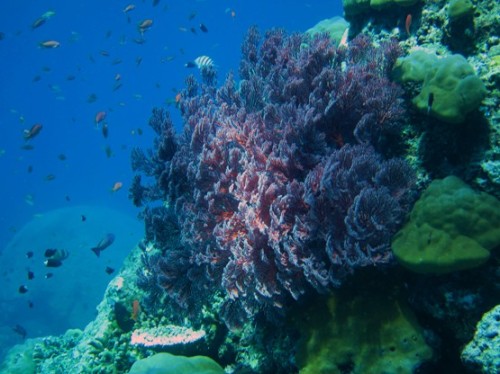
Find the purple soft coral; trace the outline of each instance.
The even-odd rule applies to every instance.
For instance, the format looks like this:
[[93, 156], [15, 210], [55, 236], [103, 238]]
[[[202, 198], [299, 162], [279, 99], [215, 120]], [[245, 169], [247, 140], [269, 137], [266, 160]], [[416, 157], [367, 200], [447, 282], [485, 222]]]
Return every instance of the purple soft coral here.
[[[232, 74], [218, 91], [213, 87], [214, 77], [210, 75], [201, 86], [189, 77], [180, 107], [185, 123], [183, 136], [173, 139], [168, 117], [155, 112], [158, 133], [153, 160], [148, 161], [144, 153], [136, 152], [136, 157], [147, 170], [154, 170], [157, 188], [167, 199], [178, 219], [182, 249], [164, 249], [164, 254], [154, 267], [161, 284], [172, 298], [185, 307], [196, 303], [194, 289], [224, 289], [226, 297], [223, 315], [229, 325], [260, 311], [271, 312], [281, 309], [289, 299], [295, 299], [312, 289], [322, 292], [340, 284], [345, 277], [361, 267], [391, 262], [389, 244], [391, 235], [398, 229], [411, 204], [412, 172], [403, 160], [386, 160], [379, 154], [385, 139], [398, 128], [403, 112], [400, 99], [401, 91], [385, 77], [396, 50], [393, 43], [377, 49], [366, 36], [355, 39], [348, 49], [336, 49], [325, 34], [311, 38], [299, 34], [288, 36], [281, 30], [269, 31], [261, 45], [257, 29], [251, 29], [243, 47], [243, 60], [240, 67], [241, 82], [238, 90]], [[154, 238], [154, 230], [162, 230], [157, 224], [147, 232]], [[139, 184], [135, 190], [142, 192]]]

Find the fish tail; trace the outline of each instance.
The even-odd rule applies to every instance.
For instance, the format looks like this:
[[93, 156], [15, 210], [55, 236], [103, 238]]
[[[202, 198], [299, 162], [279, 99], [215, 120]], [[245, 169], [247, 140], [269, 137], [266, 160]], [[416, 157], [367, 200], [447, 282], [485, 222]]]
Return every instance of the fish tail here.
[[97, 257], [100, 257], [100, 248], [96, 247], [90, 249], [95, 253]]

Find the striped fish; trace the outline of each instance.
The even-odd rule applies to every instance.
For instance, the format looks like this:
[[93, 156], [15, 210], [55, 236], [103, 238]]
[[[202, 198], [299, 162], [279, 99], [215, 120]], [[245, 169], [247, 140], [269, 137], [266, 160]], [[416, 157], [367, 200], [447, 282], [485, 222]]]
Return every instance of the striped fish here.
[[198, 57], [193, 61], [185, 64], [185, 67], [192, 68], [196, 67], [200, 69], [205, 68], [211, 67], [215, 67], [215, 65], [213, 61], [210, 57], [204, 55]]

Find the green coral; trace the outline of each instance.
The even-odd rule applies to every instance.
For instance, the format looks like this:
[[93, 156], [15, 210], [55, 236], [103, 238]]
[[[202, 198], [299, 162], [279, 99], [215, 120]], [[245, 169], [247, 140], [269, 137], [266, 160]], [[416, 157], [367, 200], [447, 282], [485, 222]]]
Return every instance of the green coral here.
[[451, 22], [455, 22], [466, 17], [472, 16], [475, 10], [473, 5], [470, 0], [451, 0], [448, 7], [448, 17]]
[[301, 374], [311, 374], [322, 373], [339, 374], [347, 372], [354, 374], [374, 373], [409, 374], [422, 363], [432, 358], [432, 350], [425, 342], [422, 330], [417, 323], [414, 315], [404, 302], [404, 298], [387, 291], [388, 285], [382, 286], [373, 283], [356, 288], [356, 295], [348, 291], [336, 293], [324, 303], [313, 303], [309, 310], [303, 311], [297, 318], [302, 337], [297, 350], [297, 363]]
[[462, 55], [456, 54], [442, 58], [438, 58], [434, 55], [419, 51], [415, 51], [406, 57], [398, 59], [393, 70], [394, 78], [398, 81], [405, 83], [410, 81], [417, 82], [422, 82], [421, 92], [413, 99], [413, 103], [419, 110], [448, 123], [460, 123], [464, 121], [467, 114], [478, 108], [486, 94], [486, 89], [483, 83], [475, 74], [473, 69]]
[[488, 260], [491, 250], [500, 245], [500, 202], [494, 197], [482, 192], [476, 192], [458, 178], [452, 175], [442, 180], [434, 180], [422, 195], [415, 205], [411, 213], [410, 220], [395, 236], [392, 244], [392, 248], [395, 256], [402, 265], [415, 272], [422, 273], [445, 273], [477, 267]]
[[340, 17], [331, 17], [333, 18], [323, 20], [319, 22], [314, 26], [306, 31], [306, 35], [307, 34], [312, 36], [318, 33], [328, 33], [331, 39], [339, 43], [345, 31], [345, 30], [349, 28], [349, 24], [344, 18]]
[[128, 374], [223, 374], [224, 371], [215, 361], [208, 357], [202, 356], [189, 357], [183, 356], [178, 356], [167, 353], [159, 353], [144, 359], [136, 361]]
[[410, 6], [415, 4], [420, 0], [343, 0], [343, 4], [344, 10], [346, 15], [354, 15], [366, 12], [372, 9], [378, 10], [393, 6]]

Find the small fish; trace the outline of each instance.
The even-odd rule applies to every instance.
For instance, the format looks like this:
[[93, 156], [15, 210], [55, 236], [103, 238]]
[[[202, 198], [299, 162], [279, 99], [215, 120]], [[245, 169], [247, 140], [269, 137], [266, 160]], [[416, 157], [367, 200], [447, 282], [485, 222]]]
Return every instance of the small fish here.
[[102, 111], [100, 111], [96, 113], [95, 118], [95, 124], [97, 125], [101, 123], [106, 117], [106, 112]]
[[29, 205], [33, 206], [34, 204], [34, 196], [31, 194], [27, 194], [24, 199], [25, 202]]
[[429, 115], [431, 111], [434, 99], [434, 95], [431, 91], [431, 93], [429, 93], [428, 99], [427, 110], [427, 114]]
[[139, 315], [141, 310], [139, 301], [137, 299], [133, 301], [132, 306], [132, 313], [131, 318], [135, 321], [137, 321]]
[[208, 31], [208, 28], [202, 23], [200, 23], [199, 26], [200, 30], [205, 33], [209, 32]]
[[120, 81], [121, 80], [121, 76], [118, 72], [114, 77], [115, 82], [116, 81]]
[[59, 42], [55, 40], [46, 40], [48, 41], [41, 42], [40, 41], [39, 46], [46, 49], [52, 49], [60, 47], [60, 42]]
[[111, 192], [116, 192], [122, 188], [123, 186], [122, 182], [116, 182], [111, 189]]
[[134, 38], [133, 41], [135, 43], [141, 45], [145, 43], [147, 41], [143, 38], [142, 37], [138, 38]]
[[105, 272], [110, 275], [111, 274], [116, 270], [108, 266], [105, 268]]
[[196, 29], [193, 27], [191, 27], [190, 30], [193, 34], [197, 34]]
[[153, 4], [152, 2], [153, 7], [157, 6], [160, 2], [160, 0], [153, 0]]
[[68, 75], [66, 78], [67, 81], [72, 81], [76, 79], [76, 76], [74, 75]]
[[28, 259], [33, 257], [34, 253], [33, 251], [28, 251], [26, 254], [26, 258], [28, 258]]
[[27, 151], [32, 150], [36, 148], [31, 144], [23, 144], [25, 145], [21, 146], [21, 149], [24, 150], [29, 150]]
[[115, 239], [115, 235], [111, 233], [109, 233], [102, 239], [101, 239], [97, 245], [91, 249], [96, 255], [98, 257], [100, 256], [100, 252], [101, 252], [111, 245], [113, 243]]
[[48, 258], [44, 263], [46, 267], [60, 267], [62, 265], [62, 261], [58, 259]]
[[110, 55], [108, 51], [104, 50], [102, 50], [99, 52], [101, 56], [108, 57], [110, 56], [108, 55]]
[[31, 165], [29, 165], [27, 169], [28, 174], [29, 173], [32, 173], [33, 171], [33, 166]]
[[195, 12], [191, 12], [188, 17], [189, 22], [190, 21], [194, 19], [196, 17], [197, 13]]
[[28, 306], [31, 310], [34, 306], [34, 303], [32, 301], [28, 301]]
[[89, 95], [87, 99], [88, 104], [89, 103], [92, 103], [96, 101], [97, 99], [97, 95], [93, 93]]
[[49, 174], [45, 176], [44, 179], [46, 181], [52, 181], [57, 177], [53, 174]]
[[146, 31], [151, 28], [153, 24], [153, 20], [151, 19], [145, 19], [138, 24], [138, 28], [142, 35], [145, 31]]
[[122, 83], [118, 81], [113, 85], [113, 91], [116, 91], [122, 87]]
[[133, 4], [131, 4], [127, 5], [123, 10], [123, 13], [127, 13], [135, 9], [137, 7]]
[[175, 56], [169, 55], [170, 56], [166, 56], [161, 59], [161, 63], [169, 62], [174, 60], [175, 58]]
[[37, 19], [32, 23], [32, 28], [33, 30], [41, 26], [46, 22], [46, 18], [41, 17]]
[[84, 222], [87, 220], [86, 216], [85, 215], [81, 215], [81, 221]]
[[102, 134], [104, 138], [107, 138], [109, 133], [108, 125], [105, 122], [102, 127]]
[[29, 129], [25, 129], [23, 132], [24, 139], [27, 140], [32, 139], [38, 135], [41, 131], [43, 127], [41, 124], [37, 123], [36, 123], [28, 130]]
[[45, 274], [45, 278], [48, 279], [53, 277], [53, 273], [49, 273], [51, 272]]
[[105, 149], [105, 153], [107, 158], [111, 158], [113, 156], [113, 152], [110, 146], [108, 144]]
[[343, 33], [339, 43], [339, 47], [348, 47], [348, 42], [349, 28], [346, 28], [346, 29]]
[[204, 68], [213, 67], [215, 66], [213, 61], [210, 57], [206, 56], [198, 56], [194, 61], [186, 63], [185, 67], [189, 68], [193, 68], [196, 67], [200, 69]]
[[181, 32], [186, 32], [189, 30], [185, 27], [180, 27], [177, 29]]
[[71, 199], [69, 195], [67, 195], [66, 194], [65, 199], [67, 202], [71, 201]]
[[123, 62], [122, 61], [120, 58], [115, 58], [112, 62], [111, 64], [113, 65], [117, 65]]
[[54, 256], [57, 252], [57, 249], [49, 248], [50, 249], [46, 249], [44, 255], [47, 258]]
[[143, 130], [141, 128], [137, 128], [137, 133], [138, 135], [142, 135], [143, 134]]
[[24, 285], [20, 285], [22, 286], [19, 286], [18, 292], [21, 294], [24, 294], [28, 292], [28, 287]]
[[54, 16], [56, 15], [55, 11], [50, 10], [48, 11], [43, 14], [42, 14], [41, 18], [48, 20], [49, 19]]
[[410, 30], [412, 22], [412, 15], [410, 14], [408, 14], [405, 21], [405, 28], [407, 35], [410, 35]]
[[62, 153], [58, 155], [57, 158], [61, 161], [65, 161], [67, 158], [65, 154]]
[[18, 324], [16, 324], [12, 329], [13, 331], [22, 337], [22, 339], [25, 339], [27, 335], [27, 332], [25, 328]]
[[5, 33], [4, 32], [0, 32], [0, 41], [5, 39]]
[[28, 270], [27, 275], [28, 280], [30, 280], [34, 279], [34, 275], [35, 275], [33, 271], [29, 271]]

